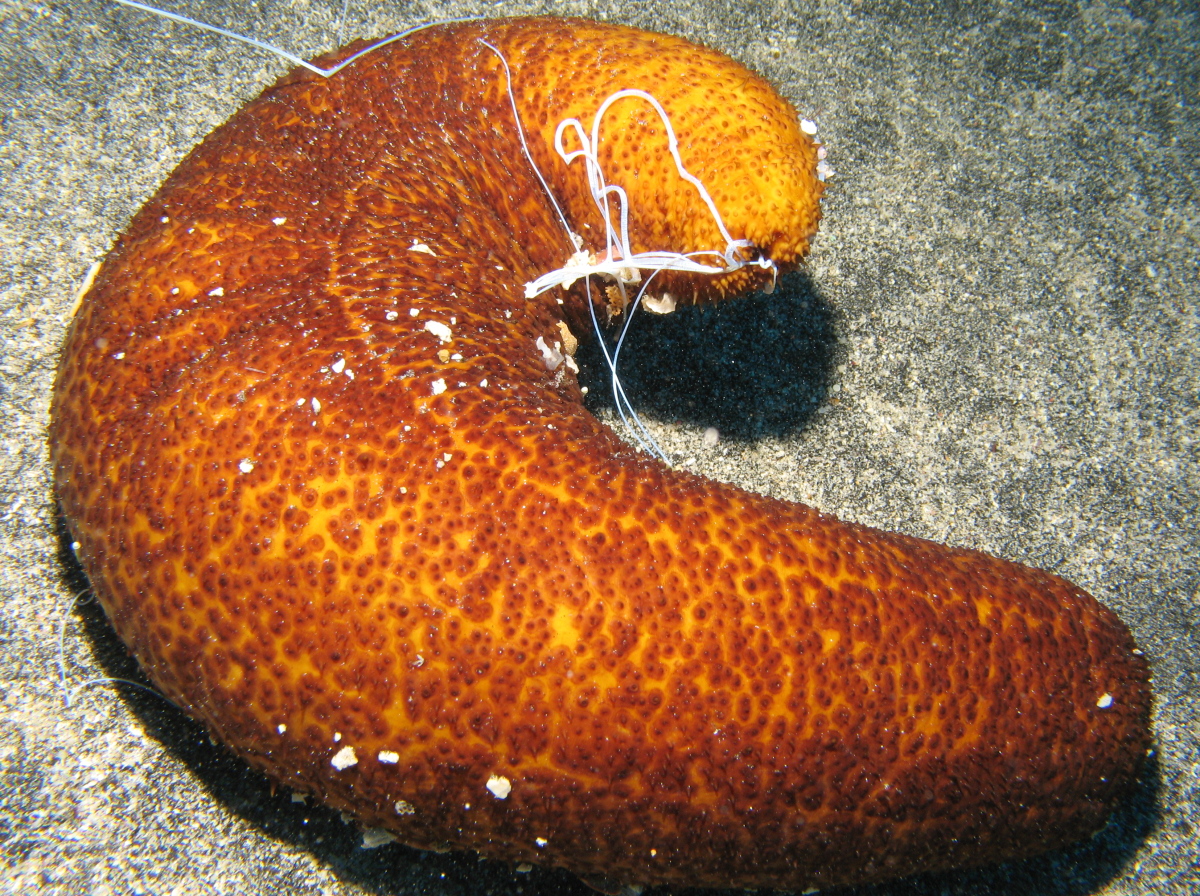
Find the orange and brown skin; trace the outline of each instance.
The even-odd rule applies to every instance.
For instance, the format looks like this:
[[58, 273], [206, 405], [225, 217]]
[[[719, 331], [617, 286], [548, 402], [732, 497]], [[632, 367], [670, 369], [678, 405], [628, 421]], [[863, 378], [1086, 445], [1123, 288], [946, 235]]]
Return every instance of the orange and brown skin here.
[[[667, 468], [627, 448], [583, 409], [575, 377], [546, 369], [534, 341], [555, 341], [561, 319], [579, 328], [587, 301], [577, 290], [524, 299], [524, 282], [563, 263], [574, 250], [520, 149], [499, 61], [480, 36], [504, 51], [532, 151], [579, 233], [599, 249], [599, 227], [577, 169], [566, 169], [548, 147], [559, 119], [590, 114], [616, 88], [643, 87], [666, 105], [689, 167], [708, 185], [734, 237], [748, 237], [785, 268], [796, 265], [817, 225], [815, 150], [788, 105], [741, 65], [673, 38], [576, 20], [526, 19], [434, 27], [372, 53], [330, 80], [295, 73], [265, 92], [195, 150], [129, 226], [84, 301], [66, 344], [55, 393], [51, 434], [58, 494], [85, 569], [116, 630], [160, 689], [260, 770], [417, 846], [466, 848], [624, 883], [796, 888], [878, 879], [1027, 855], [1092, 834], [1131, 785], [1148, 745], [1149, 674], [1124, 625], [1094, 599], [1059, 577], [975, 553], [869, 529]], [[673, 173], [656, 120], [636, 104], [623, 110], [634, 136], [606, 129], [606, 174], [632, 191], [638, 248], [723, 249], [708, 215]], [[755, 285], [748, 273], [717, 283], [673, 281], [700, 300]], [[433, 319], [452, 329], [446, 345], [423, 326]], [[486, 787], [493, 775], [512, 785], [504, 800]], [[332, 759], [349, 746], [358, 763], [338, 770]]]

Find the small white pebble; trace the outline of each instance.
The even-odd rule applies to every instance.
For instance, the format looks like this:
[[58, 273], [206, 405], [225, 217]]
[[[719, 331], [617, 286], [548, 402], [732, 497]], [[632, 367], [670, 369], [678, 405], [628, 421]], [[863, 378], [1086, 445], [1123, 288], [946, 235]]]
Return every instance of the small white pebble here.
[[334, 743], [340, 742], [342, 738], [342, 734], [339, 732], [335, 732], [333, 739]]
[[716, 446], [720, 440], [720, 434], [718, 429], [714, 427], [707, 427], [704, 431], [702, 441], [704, 447], [709, 448]]
[[497, 799], [505, 800], [511, 791], [511, 782], [507, 778], [502, 776], [492, 775], [487, 782], [486, 787]]
[[431, 390], [433, 395], [440, 395], [446, 391], [446, 384], [444, 379], [439, 378], [431, 383]]
[[207, 295], [214, 297], [220, 297], [224, 295], [224, 291], [223, 287], [218, 287], [209, 291]]
[[1105, 693], [1099, 697], [1096, 704], [1098, 708], [1105, 709], [1111, 707], [1114, 701], [1110, 693]]
[[161, 223], [169, 223], [170, 219], [169, 217], [165, 216], [164, 216], [160, 218]]
[[817, 132], [817, 127], [815, 122], [809, 119], [802, 119], [800, 123], [800, 129], [806, 134], [813, 137]]
[[420, 314], [420, 309], [413, 307], [415, 308], [410, 308], [409, 312], [411, 317], [416, 317]]
[[398, 311], [392, 310], [393, 311], [388, 311], [385, 315], [386, 320], [393, 321], [397, 319], [399, 315]]
[[410, 251], [420, 252], [426, 254], [436, 257], [436, 253], [426, 244], [414, 239]]
[[416, 811], [414, 806], [406, 800], [399, 800], [394, 804], [396, 813], [403, 816], [415, 814]]
[[480, 381], [480, 387], [485, 389], [488, 385], [488, 380], [485, 378]]
[[244, 459], [239, 462], [238, 468], [243, 474], [247, 474], [253, 471], [255, 465], [254, 461], [248, 459]]
[[544, 848], [548, 844], [548, 840], [543, 837], [536, 837], [535, 840], [535, 845], [540, 848]]
[[113, 355], [114, 360], [122, 360], [126, 357], [125, 352], [118, 352]]
[[399, 760], [399, 754], [393, 751], [381, 750], [377, 756], [379, 762], [385, 764], [396, 764]]
[[331, 763], [336, 770], [341, 771], [353, 766], [357, 764], [358, 760], [354, 748], [351, 746], [344, 747], [332, 758]]
[[339, 357], [331, 366], [332, 372], [341, 374], [344, 371], [346, 364], [345, 360]]
[[282, 723], [277, 726], [277, 730], [280, 735], [284, 734], [287, 730], [287, 725]]
[[311, 400], [311, 405], [314, 413], [319, 413], [321, 409], [321, 404], [318, 398], [314, 397]]
[[275, 225], [280, 226], [287, 222], [287, 217], [276, 217], [271, 220]]

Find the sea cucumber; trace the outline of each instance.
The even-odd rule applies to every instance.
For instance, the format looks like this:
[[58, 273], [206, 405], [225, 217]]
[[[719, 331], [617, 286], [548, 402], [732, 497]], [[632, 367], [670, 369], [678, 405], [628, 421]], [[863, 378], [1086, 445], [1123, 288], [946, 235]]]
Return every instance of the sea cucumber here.
[[[799, 888], [868, 881], [1029, 855], [1094, 833], [1134, 782], [1149, 744], [1148, 666], [1117, 616], [1060, 577], [972, 552], [866, 528], [672, 469], [627, 447], [583, 408], [563, 328], [582, 334], [589, 307], [582, 283], [526, 299], [524, 285], [577, 253], [522, 148], [502, 57], [532, 156], [586, 247], [601, 249], [603, 229], [585, 182], [551, 150], [558, 121], [589, 116], [616, 89], [640, 87], [661, 101], [680, 140], [684, 163], [707, 187], [728, 229], [787, 271], [805, 254], [818, 221], [817, 149], [786, 102], [737, 62], [675, 38], [578, 20], [540, 18], [434, 26], [372, 52], [327, 81], [303, 70], [281, 79], [191, 153], [133, 221], [97, 274], [68, 335], [53, 398], [51, 440], [57, 494], [84, 568], [112, 623], [154, 684], [256, 768], [414, 846], [467, 848], [495, 858], [563, 867], [597, 883]], [[606, 176], [629, 189], [635, 250], [724, 250], [712, 218], [670, 162], [660, 121], [633, 100], [616, 110], [602, 152]], [[715, 299], [766, 283], [770, 271], [749, 265], [721, 278], [668, 274], [655, 287], [687, 301]]]

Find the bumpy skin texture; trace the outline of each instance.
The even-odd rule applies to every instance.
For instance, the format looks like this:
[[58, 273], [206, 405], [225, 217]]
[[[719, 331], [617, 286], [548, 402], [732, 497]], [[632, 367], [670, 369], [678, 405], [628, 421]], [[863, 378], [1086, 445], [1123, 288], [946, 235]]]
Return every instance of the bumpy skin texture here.
[[[548, 370], [534, 342], [558, 340], [560, 320], [578, 324], [587, 306], [579, 290], [524, 299], [524, 282], [563, 263], [574, 250], [520, 148], [499, 59], [479, 37], [504, 51], [533, 154], [593, 249], [600, 227], [581, 182], [548, 148], [559, 119], [590, 114], [612, 90], [636, 85], [656, 95], [670, 111], [688, 166], [708, 184], [734, 237], [748, 237], [787, 268], [803, 254], [818, 219], [814, 148], [785, 102], [735, 62], [672, 38], [580, 21], [536, 19], [435, 27], [377, 51], [328, 81], [303, 73], [284, 78], [196, 149], [137, 217], [104, 265], [69, 334], [55, 393], [51, 435], [58, 496], [95, 594], [155, 685], [257, 768], [420, 847], [461, 847], [629, 883], [796, 887], [878, 879], [1035, 853], [1095, 832], [1134, 779], [1148, 744], [1148, 669], [1121, 622], [1089, 596], [1058, 577], [972, 552], [872, 530], [666, 468], [629, 450], [583, 409], [573, 375]], [[635, 190], [639, 248], [723, 248], [708, 215], [667, 164], [656, 119], [630, 105], [631, 139], [608, 130], [607, 175]], [[674, 282], [702, 298], [752, 285], [742, 274], [717, 283]], [[425, 325], [433, 320], [451, 329], [448, 343]]]

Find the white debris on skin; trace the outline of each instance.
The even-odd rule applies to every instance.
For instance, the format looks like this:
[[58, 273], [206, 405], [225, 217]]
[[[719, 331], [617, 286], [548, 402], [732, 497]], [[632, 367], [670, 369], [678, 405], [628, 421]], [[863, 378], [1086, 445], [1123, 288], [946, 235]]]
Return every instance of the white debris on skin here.
[[443, 344], [452, 340], [452, 332], [449, 326], [438, 321], [429, 320], [425, 324], [424, 329], [437, 337]]
[[492, 775], [488, 780], [486, 786], [489, 791], [498, 799], [502, 800], [507, 798], [511, 791], [511, 782], [507, 778], [502, 776]]
[[393, 751], [380, 750], [377, 755], [378, 761], [383, 764], [397, 764], [399, 760], [399, 754]]
[[1111, 707], [1114, 701], [1112, 695], [1108, 693], [1105, 693], [1099, 697], [1096, 703], [1097, 707], [1103, 709]]
[[573, 358], [568, 354], [561, 352], [562, 344], [556, 341], [552, 347], [548, 345], [543, 337], [539, 336], [535, 344], [542, 356], [542, 360], [549, 371], [556, 371], [565, 364], [567, 368], [577, 373], [578, 367]]
[[436, 257], [436, 253], [426, 244], [414, 239], [409, 251], [419, 252]]
[[541, 353], [543, 362], [548, 370], [554, 371], [563, 363], [564, 355], [559, 351], [550, 347], [543, 337], [539, 336], [536, 341], [535, 345]]
[[356, 765], [358, 761], [354, 748], [351, 746], [345, 746], [331, 759], [331, 763], [336, 770], [341, 771]]
[[431, 383], [431, 390], [433, 395], [440, 395], [446, 391], [446, 384], [444, 379], [440, 378]]
[[397, 800], [394, 805], [396, 813], [403, 816], [415, 814], [416, 810], [412, 804], [405, 800]]

